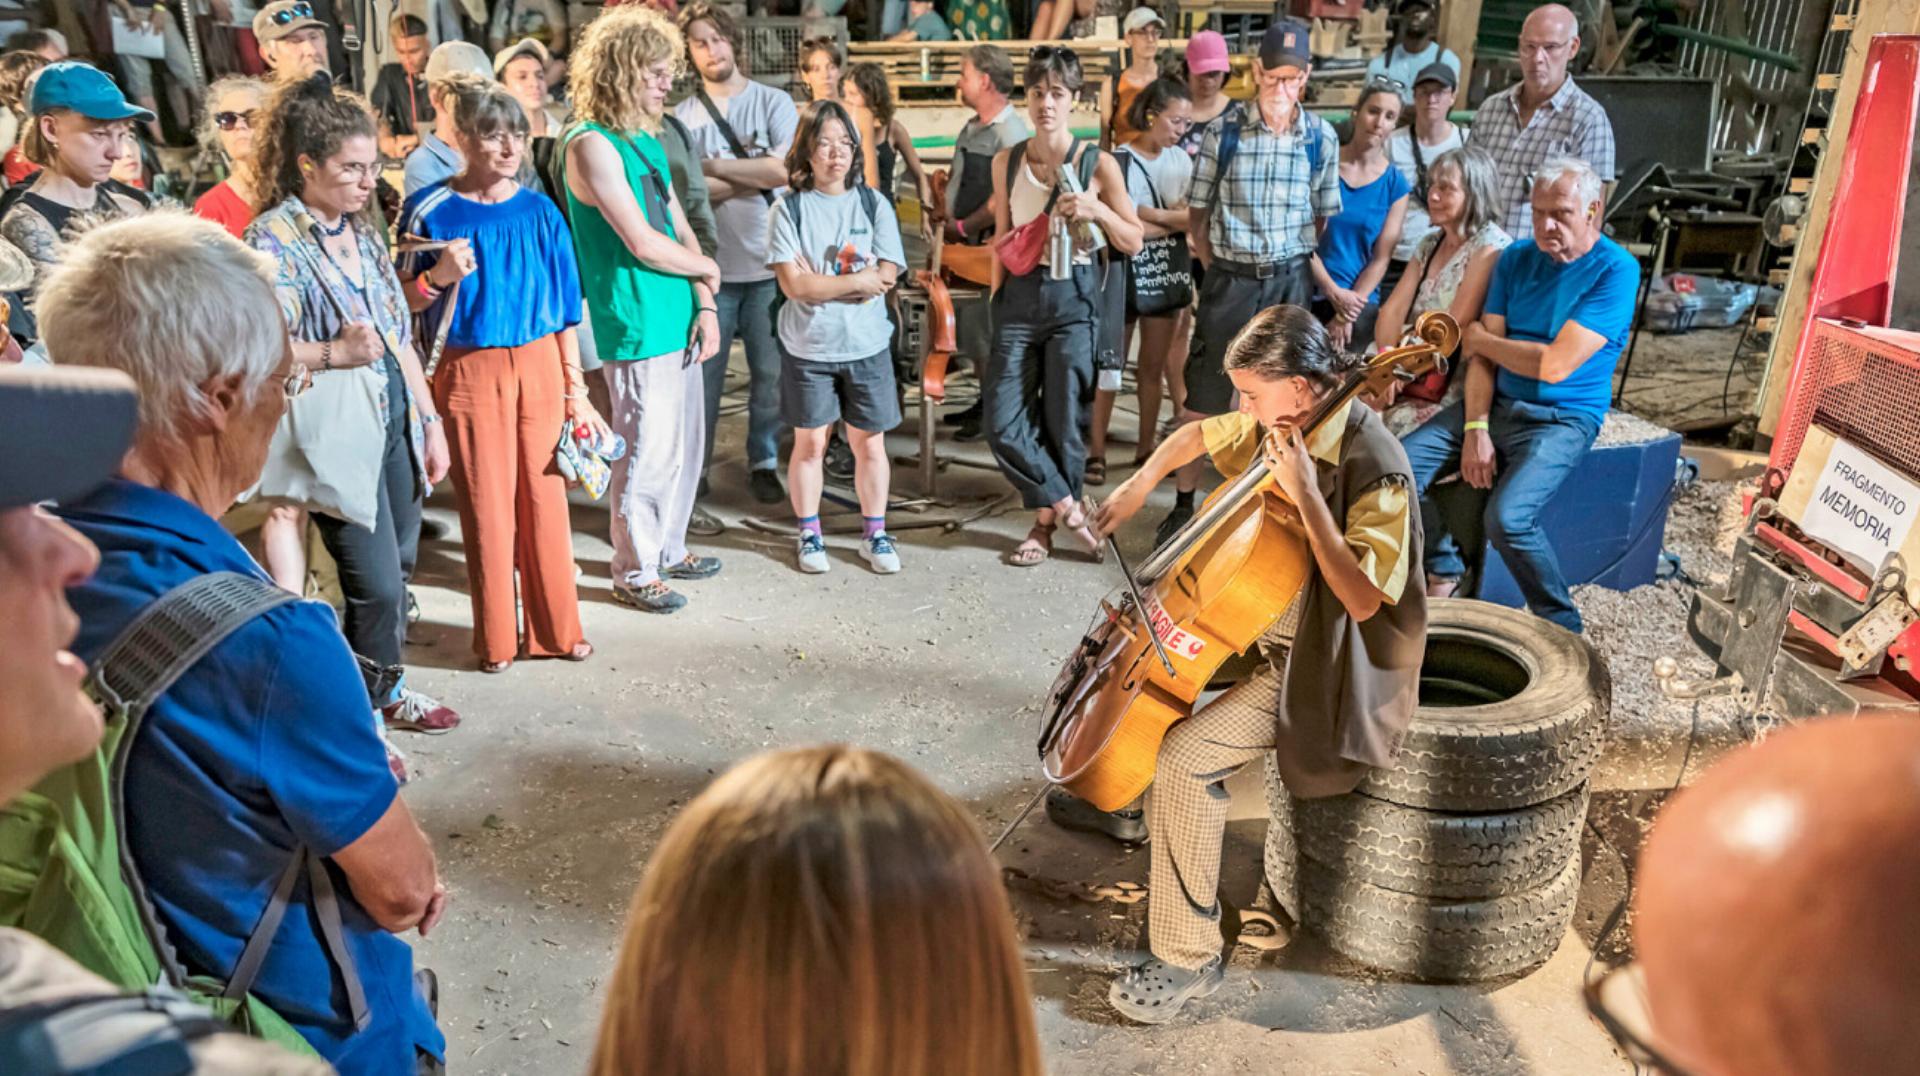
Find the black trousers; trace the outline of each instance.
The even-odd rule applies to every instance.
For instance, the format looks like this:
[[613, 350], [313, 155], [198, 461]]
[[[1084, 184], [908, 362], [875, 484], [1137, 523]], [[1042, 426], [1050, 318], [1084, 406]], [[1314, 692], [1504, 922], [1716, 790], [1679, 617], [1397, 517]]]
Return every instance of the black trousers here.
[[1310, 302], [1312, 283], [1308, 256], [1297, 256], [1277, 265], [1271, 275], [1261, 278], [1242, 273], [1219, 262], [1205, 272], [1198, 294], [1198, 308], [1185, 374], [1187, 410], [1205, 415], [1221, 414], [1233, 409], [1234, 388], [1224, 369], [1225, 353], [1234, 336], [1261, 311], [1284, 303], [1304, 307]]
[[990, 447], [1003, 473], [1021, 494], [1024, 507], [1036, 510], [1080, 493], [1086, 461], [1086, 429], [1095, 383], [1095, 355], [1099, 326], [1096, 294], [1099, 266], [1077, 266], [1069, 279], [1053, 280], [1044, 265], [1027, 275], [1007, 277], [993, 300], [995, 339], [983, 375], [984, 421]]
[[[382, 666], [401, 666], [406, 626], [406, 590], [417, 560], [422, 514], [422, 490], [408, 432], [406, 391], [398, 365], [389, 358], [387, 389], [390, 420], [382, 456], [376, 527], [372, 531], [317, 512], [312, 517], [327, 550], [337, 564], [346, 605], [343, 632], [354, 652]], [[385, 698], [371, 698], [376, 707], [392, 700]]]

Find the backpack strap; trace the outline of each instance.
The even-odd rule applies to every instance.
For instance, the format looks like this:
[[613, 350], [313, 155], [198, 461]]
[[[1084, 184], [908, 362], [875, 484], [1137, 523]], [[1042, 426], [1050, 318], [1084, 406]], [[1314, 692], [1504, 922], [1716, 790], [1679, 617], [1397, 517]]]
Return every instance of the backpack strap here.
[[[236, 572], [218, 572], [200, 576], [169, 591], [141, 612], [105, 649], [90, 668], [86, 684], [90, 694], [126, 724], [110, 764], [110, 794], [117, 831], [121, 872], [168, 981], [175, 989], [184, 989], [189, 977], [154, 908], [131, 849], [126, 818], [125, 776], [131, 751], [149, 709], [187, 671], [234, 632], [266, 613], [297, 600], [297, 596], [264, 580]], [[328, 952], [343, 977], [355, 1028], [364, 1028], [371, 1017], [351, 954], [345, 945], [337, 898], [321, 862], [302, 844], [276, 883], [274, 894], [242, 953], [223, 996], [238, 1000], [250, 989], [285, 912], [296, 879], [303, 868], [312, 880], [313, 898]]]
[[[1217, 157], [1216, 186], [1223, 181], [1239, 147], [1241, 135], [1240, 122], [1230, 121], [1223, 124]], [[1314, 122], [1305, 141], [1305, 149], [1310, 169], [1309, 184], [1320, 169], [1323, 158], [1322, 134], [1324, 121], [1305, 110], [1303, 106], [1295, 106], [1300, 108], [1303, 115]]]
[[[736, 133], [705, 89], [704, 82], [696, 82], [696, 97], [712, 120], [715, 127], [719, 132], [736, 158], [742, 160], [751, 159]], [[771, 190], [761, 189], [758, 193], [770, 207], [776, 197]]]

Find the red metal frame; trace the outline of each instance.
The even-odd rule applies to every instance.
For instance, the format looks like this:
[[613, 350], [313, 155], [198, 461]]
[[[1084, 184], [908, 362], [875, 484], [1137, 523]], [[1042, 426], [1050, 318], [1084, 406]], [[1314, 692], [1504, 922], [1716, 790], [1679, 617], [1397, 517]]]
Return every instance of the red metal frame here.
[[[1826, 386], [1809, 382], [1813, 372], [1806, 360], [1814, 344], [1813, 319], [1853, 319], [1875, 326], [1888, 326], [1901, 236], [1917, 105], [1920, 101], [1920, 35], [1876, 35], [1870, 42], [1859, 96], [1848, 132], [1839, 179], [1831, 203], [1826, 231], [1812, 274], [1809, 299], [1793, 359], [1783, 417], [1796, 410], [1794, 404]], [[1776, 430], [1770, 463], [1783, 471], [1790, 467], [1804, 433], [1804, 419], [1799, 430]]]

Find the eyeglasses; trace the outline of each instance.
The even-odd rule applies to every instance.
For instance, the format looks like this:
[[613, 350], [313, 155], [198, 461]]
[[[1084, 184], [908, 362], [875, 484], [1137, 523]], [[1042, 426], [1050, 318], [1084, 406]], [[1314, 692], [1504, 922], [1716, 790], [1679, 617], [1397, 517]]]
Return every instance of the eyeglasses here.
[[314, 17], [313, 9], [308, 3], [300, 2], [276, 12], [270, 18], [272, 22], [280, 26], [285, 26], [299, 19], [309, 19]]
[[312, 387], [313, 374], [311, 368], [296, 365], [295, 370], [282, 381], [282, 388], [287, 400], [291, 401]]
[[1644, 1013], [1645, 1003], [1644, 984], [1637, 964], [1628, 964], [1610, 968], [1597, 977], [1589, 975], [1583, 986], [1583, 995], [1588, 1011], [1634, 1064], [1668, 1076], [1688, 1076], [1688, 1072], [1661, 1053], [1635, 1027], [1645, 1023], [1613, 1008], [1630, 998], [1638, 998], [1638, 1006]]
[[816, 152], [829, 156], [847, 155], [851, 156], [854, 151], [854, 143], [849, 140], [841, 139], [837, 140], [829, 139], [824, 139], [816, 143]]
[[257, 113], [254, 109], [246, 111], [223, 111], [215, 114], [214, 119], [219, 130], [230, 131], [242, 126], [251, 127]]

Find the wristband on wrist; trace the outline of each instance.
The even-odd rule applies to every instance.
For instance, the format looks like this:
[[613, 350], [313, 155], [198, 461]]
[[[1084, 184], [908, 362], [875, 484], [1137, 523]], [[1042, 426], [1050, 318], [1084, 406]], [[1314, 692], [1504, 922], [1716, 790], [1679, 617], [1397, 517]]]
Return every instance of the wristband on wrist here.
[[436, 300], [441, 293], [441, 289], [435, 288], [431, 283], [427, 273], [422, 273], [415, 281], [417, 292], [425, 299], [430, 302]]
[[1479, 430], [1480, 431], [1487, 431], [1489, 427], [1487, 420], [1472, 420], [1464, 423], [1463, 428], [1463, 432]]
[[327, 340], [322, 342], [322, 369], [330, 372], [333, 368], [331, 357], [333, 345], [333, 340]]
[[955, 218], [954, 223], [956, 234], [965, 239], [965, 218]]
[[717, 314], [717, 307], [704, 305], [697, 308], [697, 312], [712, 313]]
[[439, 423], [442, 419], [440, 415], [436, 414], [423, 414], [420, 419], [423, 426]]

